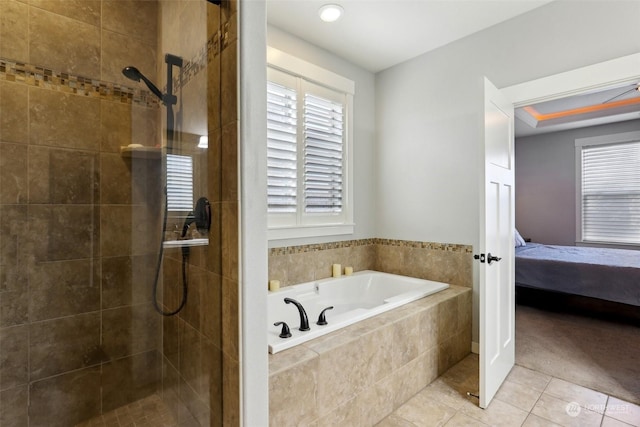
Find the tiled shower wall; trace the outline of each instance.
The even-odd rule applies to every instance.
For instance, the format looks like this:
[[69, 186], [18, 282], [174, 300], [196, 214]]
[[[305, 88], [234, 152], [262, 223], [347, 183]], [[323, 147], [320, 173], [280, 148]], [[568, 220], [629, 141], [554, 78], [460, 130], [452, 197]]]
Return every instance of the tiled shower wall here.
[[[236, 3], [228, 0], [220, 7], [205, 2], [80, 0], [76, 1], [4, 0], [0, 2], [0, 426], [68, 426], [155, 392], [162, 393], [181, 425], [237, 425], [239, 412], [237, 160]], [[154, 146], [161, 140], [163, 110], [145, 88], [122, 77], [121, 67], [132, 64], [161, 86], [164, 49], [188, 58], [205, 46], [205, 70], [187, 69], [190, 81], [181, 95], [197, 103], [181, 105], [181, 133], [198, 121], [209, 135], [209, 148], [194, 159], [204, 167], [195, 180], [200, 192], [211, 200], [213, 218], [209, 246], [192, 249], [189, 264], [189, 302], [179, 317], [164, 319], [151, 308], [151, 292], [158, 246], [162, 179], [157, 161], [122, 158], [119, 147], [133, 143]], [[169, 309], [176, 306], [180, 253], [167, 251], [164, 266], [165, 292], [159, 296]], [[190, 43], [200, 33], [206, 46]], [[170, 37], [159, 41], [160, 32]]]
[[221, 142], [220, 151], [209, 155], [218, 156], [219, 163], [215, 164], [220, 181], [220, 205], [219, 212], [221, 224], [220, 253], [221, 251], [222, 305], [221, 316], [222, 366], [223, 394], [222, 398], [223, 426], [240, 426], [240, 322], [239, 303], [241, 286], [239, 268], [240, 261], [239, 234], [239, 172], [238, 167], [239, 139], [238, 130], [240, 125], [238, 115], [238, 25], [237, 0], [231, 0], [222, 2], [220, 25], [221, 30], [220, 107], [220, 127], [216, 140]]
[[[224, 1], [220, 7], [204, 2], [161, 1], [162, 50], [189, 59], [190, 64], [182, 68], [186, 75], [182, 83], [181, 102], [176, 107], [176, 115], [181, 118], [175, 143], [182, 153], [191, 151], [194, 162], [194, 197], [206, 196], [211, 205], [212, 219], [208, 246], [191, 248], [188, 263], [188, 298], [184, 309], [176, 316], [163, 318], [163, 347], [162, 396], [180, 425], [199, 426], [239, 425], [238, 274], [237, 170], [236, 55], [237, 45], [236, 2]], [[179, 305], [182, 292], [181, 249], [172, 249], [165, 252], [163, 304], [166, 310], [173, 310]], [[207, 150], [195, 149], [196, 135], [208, 135], [209, 144]], [[176, 224], [181, 230], [182, 224], [178, 220]]]
[[[239, 425], [238, 274], [236, 59], [237, 45], [236, 2], [226, 0], [220, 8], [204, 2], [104, 1], [0, 1], [0, 426], [68, 426], [155, 392], [161, 392], [181, 425]], [[162, 180], [157, 162], [120, 157], [120, 146], [136, 143], [152, 146], [159, 143], [163, 113], [154, 97], [121, 75], [122, 66], [134, 65], [154, 81], [162, 83], [163, 54], [157, 46], [159, 30], [171, 32], [169, 44], [161, 47], [191, 59], [194, 50], [173, 50], [176, 46], [201, 48], [188, 41], [200, 29], [193, 20], [206, 27], [205, 54], [206, 70], [186, 70], [192, 78], [182, 95], [196, 102], [181, 106], [180, 132], [185, 133], [194, 122], [204, 121], [210, 148], [198, 157], [204, 169], [195, 179], [200, 194], [210, 199], [213, 216], [209, 247], [192, 249], [189, 264], [189, 303], [178, 317], [164, 319], [153, 311], [150, 302], [158, 240]], [[160, 297], [166, 306], [173, 309], [177, 298], [175, 272], [179, 272], [180, 252], [167, 251], [164, 268], [168, 287]]]
[[368, 269], [437, 281], [467, 287], [473, 287], [472, 266], [472, 245], [463, 245], [374, 238], [327, 243], [275, 248], [269, 249], [269, 280], [280, 280], [282, 287], [331, 277], [333, 263], [354, 267], [354, 272]]
[[159, 177], [157, 163], [135, 163], [121, 157], [119, 147], [130, 143], [157, 144], [159, 106], [120, 74], [123, 65], [135, 64], [143, 70], [156, 70], [157, 6], [155, 2], [79, 1], [0, 1], [0, 210], [0, 424], [4, 426], [68, 426], [156, 391], [160, 374], [160, 320], [150, 306], [150, 291], [154, 254], [158, 244]]

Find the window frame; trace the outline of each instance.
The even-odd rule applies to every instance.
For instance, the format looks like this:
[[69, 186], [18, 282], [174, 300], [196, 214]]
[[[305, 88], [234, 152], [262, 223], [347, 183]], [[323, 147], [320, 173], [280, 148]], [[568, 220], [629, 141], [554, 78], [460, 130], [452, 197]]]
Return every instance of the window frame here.
[[640, 142], [640, 131], [629, 132], [592, 137], [580, 138], [575, 139], [575, 161], [576, 183], [576, 246], [583, 246], [612, 247], [640, 249], [640, 243], [605, 241], [595, 241], [585, 240], [583, 234], [583, 196], [582, 191], [583, 187], [582, 174], [582, 148], [587, 147], [609, 145], [614, 145], [627, 143]]
[[[353, 99], [355, 91], [355, 83], [346, 78], [274, 48], [267, 47], [267, 73], [277, 74], [282, 73], [295, 79], [297, 83], [298, 106], [304, 101], [305, 90], [309, 89], [309, 93], [322, 96], [319, 92], [326, 90], [339, 93], [344, 96], [344, 109], [343, 182], [342, 195], [343, 211], [339, 214], [314, 214], [304, 212], [304, 179], [299, 172], [297, 180], [297, 211], [295, 215], [288, 214], [268, 213], [268, 228], [267, 232], [268, 240], [276, 240], [350, 234], [354, 233], [353, 212]], [[298, 149], [297, 171], [301, 171], [304, 167], [304, 139], [301, 132], [302, 127], [298, 124], [298, 144], [302, 144]], [[298, 119], [302, 118], [302, 110], [298, 111]]]

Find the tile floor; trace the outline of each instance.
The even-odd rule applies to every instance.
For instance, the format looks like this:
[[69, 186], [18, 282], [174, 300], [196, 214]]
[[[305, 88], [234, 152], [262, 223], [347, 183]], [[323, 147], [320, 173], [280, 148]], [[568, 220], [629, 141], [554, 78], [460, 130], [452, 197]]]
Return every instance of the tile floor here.
[[[640, 406], [629, 403], [590, 389], [520, 366], [516, 365], [487, 409], [479, 409], [477, 399], [465, 395], [467, 391], [478, 392], [478, 355], [470, 354], [378, 424], [377, 427], [485, 426], [532, 427], [542, 426], [549, 427], [561, 426], [580, 427], [640, 427]], [[158, 395], [153, 395], [77, 425], [76, 427], [177, 427], [178, 425]]]
[[165, 405], [160, 396], [154, 394], [125, 406], [121, 407], [97, 417], [79, 424], [75, 427], [178, 427], [167, 406]]
[[[487, 426], [528, 427], [546, 426], [605, 427], [640, 427], [640, 406], [616, 398], [519, 365], [515, 366], [487, 409], [483, 410], [478, 407], [478, 400], [465, 394], [469, 391], [478, 392], [478, 355], [471, 354], [442, 375], [377, 425], [379, 427]], [[153, 395], [77, 425], [76, 427], [178, 427], [159, 395]]]
[[536, 426], [617, 427], [640, 426], [640, 406], [620, 400], [602, 393], [526, 368], [516, 365], [487, 409], [483, 410], [479, 408], [477, 399], [465, 396], [467, 391], [478, 392], [478, 355], [472, 354], [449, 370], [389, 416], [377, 425], [378, 427], [453, 426], [520, 426], [531, 427]]

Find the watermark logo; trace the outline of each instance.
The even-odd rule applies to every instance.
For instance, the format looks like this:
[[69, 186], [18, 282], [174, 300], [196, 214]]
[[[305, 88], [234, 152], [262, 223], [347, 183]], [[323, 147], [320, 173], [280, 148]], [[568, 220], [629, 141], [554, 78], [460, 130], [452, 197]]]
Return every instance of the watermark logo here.
[[571, 417], [576, 417], [580, 414], [581, 410], [580, 404], [574, 401], [567, 404], [565, 408], [566, 413]]
[[622, 404], [610, 404], [606, 405], [606, 412], [609, 414], [615, 414], [613, 413], [622, 414], [629, 414], [631, 411], [631, 406], [628, 404], [624, 404], [620, 403]]
[[577, 402], [573, 401], [566, 404], [565, 410], [568, 415], [572, 417], [576, 417], [580, 414], [582, 409], [602, 414], [606, 413], [609, 414], [615, 413], [622, 414], [626, 414], [630, 413], [630, 405], [625, 403], [613, 404], [586, 404], [582, 405]]

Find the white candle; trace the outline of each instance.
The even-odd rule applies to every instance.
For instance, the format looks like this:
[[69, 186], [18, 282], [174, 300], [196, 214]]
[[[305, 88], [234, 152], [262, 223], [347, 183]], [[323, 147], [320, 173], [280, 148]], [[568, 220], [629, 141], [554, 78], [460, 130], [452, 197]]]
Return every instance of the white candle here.
[[346, 266], [344, 270], [344, 274], [347, 276], [349, 276], [353, 274], [353, 267], [349, 266]]
[[270, 280], [269, 283], [269, 290], [272, 291], [278, 291], [280, 287], [280, 281], [278, 280]]
[[342, 273], [341, 268], [341, 264], [333, 264], [332, 267], [332, 276], [335, 277], [340, 277]]

